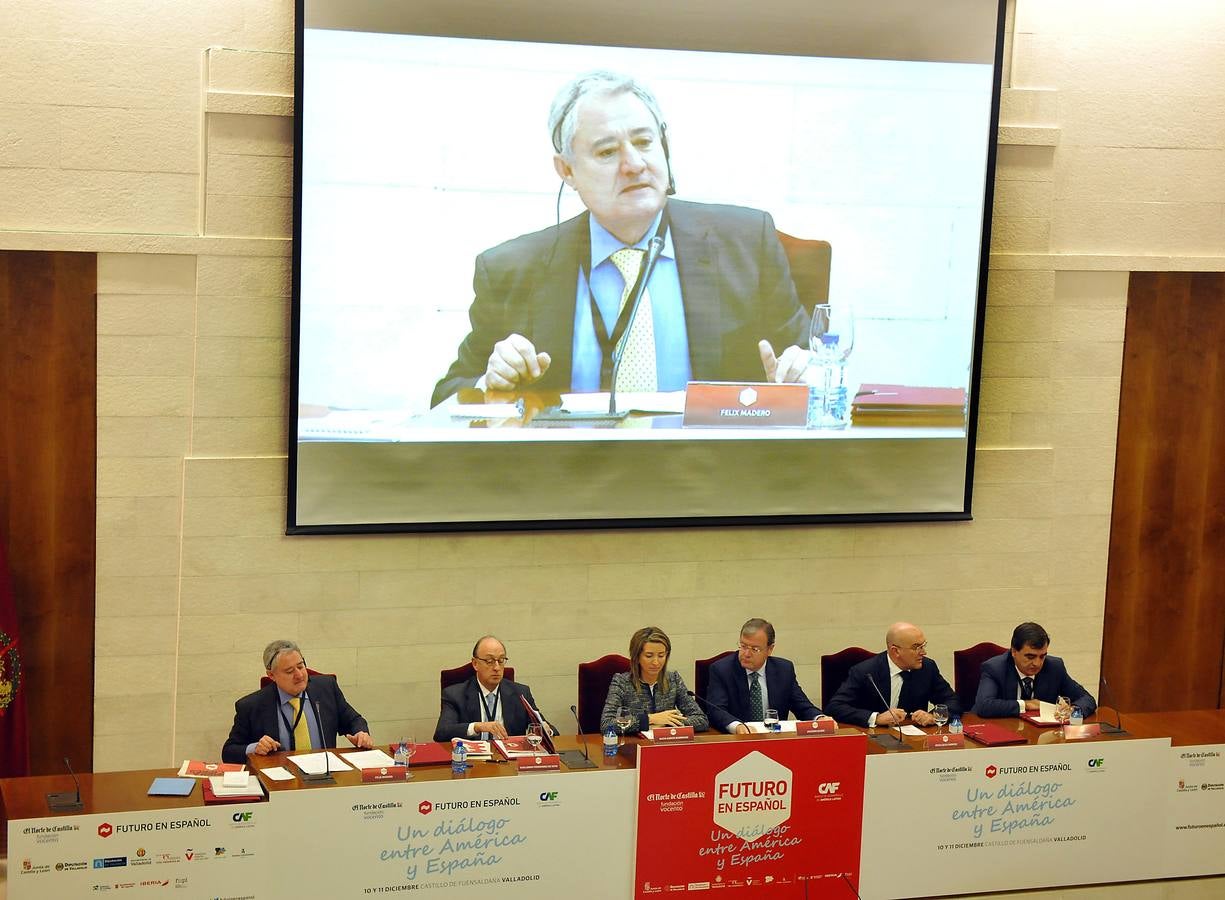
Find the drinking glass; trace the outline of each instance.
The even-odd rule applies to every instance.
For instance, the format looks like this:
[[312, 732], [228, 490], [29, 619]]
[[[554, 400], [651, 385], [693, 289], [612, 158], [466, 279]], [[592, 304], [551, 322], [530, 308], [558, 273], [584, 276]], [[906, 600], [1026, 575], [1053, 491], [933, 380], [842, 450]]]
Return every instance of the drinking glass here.
[[533, 753], [539, 754], [543, 739], [542, 725], [536, 723], [530, 723], [527, 728], [526, 737]]
[[779, 717], [777, 709], [769, 708], [765, 710], [763, 723], [768, 731], [773, 732], [779, 730]]
[[1058, 696], [1055, 711], [1054, 713], [1056, 720], [1062, 724], [1067, 724], [1071, 716], [1071, 706], [1070, 699], [1065, 696]]
[[846, 362], [853, 350], [855, 339], [855, 318], [852, 306], [845, 301], [837, 304], [825, 303], [815, 305], [812, 314], [809, 339], [811, 368], [808, 383], [819, 395], [812, 424], [824, 428], [841, 428], [849, 425], [851, 401], [845, 375]]
[[940, 733], [944, 726], [949, 720], [950, 711], [948, 706], [944, 704], [936, 704], [932, 710], [932, 714], [937, 726], [937, 733]]
[[623, 739], [626, 731], [632, 723], [633, 719], [628, 708], [624, 706], [619, 706], [615, 715], [614, 722], [619, 734], [618, 744], [623, 743]]

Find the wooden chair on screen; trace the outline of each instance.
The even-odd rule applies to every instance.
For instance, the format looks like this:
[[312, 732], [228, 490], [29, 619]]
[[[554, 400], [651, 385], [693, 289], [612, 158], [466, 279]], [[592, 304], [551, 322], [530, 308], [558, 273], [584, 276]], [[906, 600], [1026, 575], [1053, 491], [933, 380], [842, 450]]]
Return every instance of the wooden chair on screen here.
[[581, 731], [585, 734], [600, 733], [600, 718], [612, 678], [616, 674], [630, 672], [630, 659], [619, 654], [609, 654], [593, 662], [580, 663], [578, 667], [578, 697], [577, 710]]
[[[267, 685], [273, 683], [273, 679], [266, 674], [260, 677], [260, 689]], [[322, 673], [308, 667], [307, 668], [308, 676], [322, 675], [327, 675], [334, 678], [333, 673]]]
[[694, 666], [694, 691], [701, 706], [705, 708], [705, 700], [707, 696], [709, 683], [709, 670], [712, 665], [722, 659], [738, 651], [728, 650], [717, 654], [707, 659], [696, 660]]
[[810, 314], [815, 304], [828, 302], [832, 251], [831, 245], [827, 241], [803, 239], [778, 231], [777, 235], [787, 257], [799, 300]]
[[[458, 667], [450, 669], [444, 669], [440, 671], [440, 689], [444, 690], [448, 687], [465, 681], [473, 675], [474, 671], [471, 663], [466, 663]], [[507, 665], [504, 669], [504, 678], [514, 682], [514, 668]]]
[[980, 679], [982, 664], [988, 659], [1006, 652], [1006, 648], [991, 642], [982, 642], [972, 647], [954, 651], [953, 657], [954, 665], [954, 690], [962, 706], [962, 712], [968, 712], [973, 708]]
[[846, 648], [834, 654], [824, 655], [820, 658], [821, 676], [821, 707], [826, 707], [846, 678], [849, 671], [853, 666], [876, 655], [870, 650], [855, 646]]

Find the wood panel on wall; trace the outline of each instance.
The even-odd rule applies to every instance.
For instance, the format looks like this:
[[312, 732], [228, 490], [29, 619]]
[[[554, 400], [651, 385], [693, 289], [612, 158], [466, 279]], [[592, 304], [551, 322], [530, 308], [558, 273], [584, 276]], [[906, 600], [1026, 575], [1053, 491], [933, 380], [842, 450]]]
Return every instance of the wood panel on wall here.
[[1124, 710], [1220, 708], [1225, 690], [1225, 424], [1225, 273], [1133, 273], [1130, 279], [1121, 389], [1114, 496], [1107, 581], [1102, 667], [1114, 699]]
[[96, 496], [96, 258], [95, 254], [0, 251], [0, 532], [6, 541], [18, 616], [29, 724], [31, 773], [63, 772], [65, 755], [81, 770], [92, 769]]

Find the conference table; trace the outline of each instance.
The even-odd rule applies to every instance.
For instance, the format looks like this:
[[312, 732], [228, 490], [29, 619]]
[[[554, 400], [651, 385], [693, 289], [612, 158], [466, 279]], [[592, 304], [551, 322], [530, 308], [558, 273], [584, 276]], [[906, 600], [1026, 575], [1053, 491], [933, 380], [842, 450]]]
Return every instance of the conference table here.
[[[552, 896], [578, 889], [587, 897], [641, 897], [643, 885], [634, 883], [635, 823], [639, 805], [638, 738], [627, 738], [621, 753], [604, 759], [600, 735], [558, 737], [558, 750], [588, 749], [595, 768], [520, 774], [515, 762], [473, 762], [464, 776], [453, 776], [449, 764], [413, 766], [410, 781], [368, 782], [354, 769], [333, 773], [334, 784], [272, 780], [262, 773], [286, 762], [287, 753], [249, 759], [268, 795], [261, 803], [204, 804], [199, 788], [184, 798], [146, 796], [151, 781], [173, 769], [80, 774], [81, 811], [50, 814], [44, 795], [74, 789], [67, 774], [0, 780], [9, 836], [8, 897], [73, 897], [109, 890], [149, 893], [161, 887], [188, 897], [360, 896], [405, 891], [460, 898], [492, 883], [505, 897]], [[908, 752], [891, 751], [860, 736], [890, 731], [839, 726], [833, 737], [700, 734], [690, 746], [735, 745], [747, 751], [789, 744], [814, 758], [841, 738], [864, 747], [863, 808], [859, 894], [866, 898], [950, 894], [1225, 873], [1225, 710], [1125, 714], [1124, 733], [1076, 741], [1018, 719], [988, 720], [1024, 739], [1024, 745], [927, 750], [931, 727], [903, 739]], [[1035, 792], [1044, 775], [1023, 775], [1026, 770], [1056, 772], [1059, 782], [1042, 782], [1053, 797], [1072, 791], [1065, 803], [1086, 819], [1074, 826], [1081, 847], [1050, 846], [1050, 853], [1077, 853], [1078, 873], [1054, 880], [1032, 861], [1046, 839], [1033, 839], [1029, 859], [1016, 873], [976, 872], [976, 861], [995, 851], [971, 840], [952, 842], [943, 837], [956, 819], [970, 816], [965, 800], [1012, 777], [1017, 789]], [[871, 874], [886, 855], [893, 870], [908, 871], [908, 852], [920, 868], [939, 861], [937, 881], [882, 881]], [[449, 862], [439, 850], [452, 844], [465, 846], [467, 857]], [[1151, 830], [1136, 834], [1136, 809], [1153, 821]], [[532, 875], [506, 875], [500, 867], [509, 860]], [[748, 896], [801, 897], [777, 889]], [[1101, 872], [1088, 855], [1107, 854]]]

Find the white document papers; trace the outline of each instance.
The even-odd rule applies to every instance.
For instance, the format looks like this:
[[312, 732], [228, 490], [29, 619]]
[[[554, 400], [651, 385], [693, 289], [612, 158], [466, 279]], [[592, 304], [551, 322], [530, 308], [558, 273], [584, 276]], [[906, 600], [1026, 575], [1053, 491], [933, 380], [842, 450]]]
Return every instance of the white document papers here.
[[[339, 756], [329, 750], [326, 754], [320, 752], [292, 756], [288, 758], [307, 775], [321, 775], [328, 771], [345, 771], [351, 767]], [[325, 764], [325, 754], [327, 759]]]
[[267, 768], [262, 770], [263, 775], [274, 781], [284, 781], [293, 780], [295, 777], [289, 770], [281, 766], [276, 766]]
[[390, 767], [396, 764], [394, 759], [381, 749], [373, 749], [357, 752], [352, 752], [345, 754], [344, 759], [357, 769], [378, 768]]
[[1037, 715], [1032, 717], [1039, 722], [1046, 724], [1060, 724], [1055, 714], [1057, 704], [1045, 701], [1039, 700], [1039, 710]]
[[927, 733], [918, 727], [913, 725], [905, 725], [900, 728], [901, 734], [908, 736], [923, 736]]
[[[617, 394], [617, 409], [622, 412], [629, 411], [651, 413], [683, 413], [685, 403], [685, 391], [674, 392], [622, 392]], [[609, 392], [595, 392], [593, 393], [563, 393], [561, 407], [570, 413], [580, 412], [584, 413], [607, 412], [609, 405]]]
[[209, 781], [213, 796], [230, 798], [239, 797], [251, 797], [262, 798], [264, 794], [263, 788], [258, 779], [252, 774], [247, 774], [241, 785], [226, 786], [223, 776], [210, 776]]

